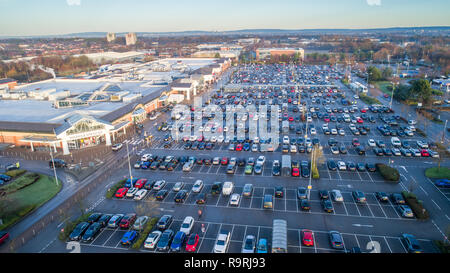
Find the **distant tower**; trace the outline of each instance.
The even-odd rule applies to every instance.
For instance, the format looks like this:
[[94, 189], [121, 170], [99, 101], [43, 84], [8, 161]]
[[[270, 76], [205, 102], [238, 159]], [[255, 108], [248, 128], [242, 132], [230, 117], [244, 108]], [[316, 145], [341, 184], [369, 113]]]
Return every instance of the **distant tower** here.
[[108, 33], [107, 36], [107, 41], [109, 42], [113, 42], [116, 38], [116, 37], [115, 33]]
[[126, 43], [127, 47], [128, 45], [132, 45], [136, 44], [137, 40], [137, 37], [135, 33], [130, 33], [126, 34]]

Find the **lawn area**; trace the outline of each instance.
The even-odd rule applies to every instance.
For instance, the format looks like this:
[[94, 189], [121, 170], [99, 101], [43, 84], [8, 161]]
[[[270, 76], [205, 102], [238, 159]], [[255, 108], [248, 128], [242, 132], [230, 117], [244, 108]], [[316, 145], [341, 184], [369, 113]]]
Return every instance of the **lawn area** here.
[[[54, 178], [40, 174], [40, 178], [33, 183], [24, 182], [24, 178], [20, 177], [7, 185], [0, 188], [1, 189], [5, 190], [5, 194], [0, 198], [0, 217], [3, 221], [3, 225], [0, 226], [0, 230], [7, 228], [18, 221], [24, 216], [45, 203], [58, 193], [63, 185], [59, 182], [57, 187]], [[13, 186], [16, 182], [21, 186]], [[17, 190], [11, 192], [11, 189]]]
[[375, 87], [376, 87], [380, 90], [385, 94], [392, 95], [392, 84], [388, 81], [380, 81], [375, 83], [374, 82]]
[[430, 178], [443, 179], [450, 179], [450, 168], [444, 167], [439, 167], [441, 168], [435, 167], [431, 168], [430, 168], [425, 171], [425, 175]]

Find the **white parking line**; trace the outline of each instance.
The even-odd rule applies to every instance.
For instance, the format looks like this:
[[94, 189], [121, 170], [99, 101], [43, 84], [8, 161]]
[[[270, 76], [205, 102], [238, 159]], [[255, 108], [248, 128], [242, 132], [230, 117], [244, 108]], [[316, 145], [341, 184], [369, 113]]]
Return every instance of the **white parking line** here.
[[441, 209], [433, 199], [430, 200], [436, 205], [436, 206], [440, 211]]

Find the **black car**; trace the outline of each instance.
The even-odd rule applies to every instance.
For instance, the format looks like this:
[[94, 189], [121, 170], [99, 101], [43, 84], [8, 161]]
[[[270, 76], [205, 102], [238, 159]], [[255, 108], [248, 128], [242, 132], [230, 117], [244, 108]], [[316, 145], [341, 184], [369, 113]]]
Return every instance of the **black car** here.
[[102, 224], [98, 222], [96, 222], [91, 224], [84, 234], [81, 239], [81, 241], [85, 242], [89, 242], [92, 241], [101, 229], [102, 228]]
[[78, 224], [69, 236], [69, 239], [72, 241], [76, 241], [80, 240], [84, 233], [85, 233], [89, 226], [89, 223], [87, 222], [82, 222]]
[[[53, 168], [54, 165], [56, 168], [63, 168], [67, 167], [67, 163], [64, 160], [55, 158], [52, 163], [51, 159], [49, 162], [49, 167], [52, 168]], [[53, 163], [54, 161], [54, 164]]]
[[211, 190], [211, 194], [215, 195], [216, 194], [220, 194], [222, 190], [222, 183], [220, 182], [215, 182], [212, 186]]
[[280, 198], [282, 198], [284, 194], [284, 188], [280, 186], [276, 186], [278, 187], [275, 187], [275, 197]]
[[379, 156], [383, 156], [384, 154], [382, 149], [378, 148], [374, 148], [373, 151], [375, 155]]
[[156, 249], [159, 251], [163, 251], [168, 249], [173, 238], [174, 234], [174, 232], [170, 229], [166, 229], [162, 234], [157, 244]]
[[364, 147], [358, 146], [359, 147], [355, 147], [357, 148], [355, 149], [358, 154], [361, 155], [365, 155], [365, 151]]
[[399, 204], [405, 204], [405, 200], [404, 200], [402, 195], [398, 193], [395, 193], [391, 194], [391, 199], [393, 202], [393, 203], [398, 205]]
[[366, 169], [370, 172], [374, 172], [376, 171], [376, 167], [375, 164], [371, 163], [366, 163]]
[[171, 215], [163, 215], [159, 220], [157, 224], [157, 228], [160, 230], [164, 230], [168, 228], [173, 221], [173, 216]]
[[333, 170], [333, 171], [337, 170], [337, 165], [335, 161], [333, 160], [329, 160], [327, 161], [327, 165], [329, 169], [329, 170]]
[[327, 190], [319, 190], [319, 195], [320, 199], [329, 199], [329, 195]]
[[196, 204], [205, 204], [207, 200], [207, 194], [205, 193], [199, 193], [197, 196], [196, 200]]
[[333, 211], [333, 207], [331, 201], [328, 199], [325, 199], [321, 200], [321, 203], [323, 210], [329, 213], [332, 213]]
[[356, 164], [356, 169], [360, 172], [364, 172], [366, 169], [365, 165], [363, 164], [365, 163], [360, 163], [362, 162]]
[[103, 214], [97, 222], [98, 224], [99, 222], [102, 226], [103, 227], [107, 226], [107, 225], [109, 221], [113, 215], [111, 214]]
[[153, 187], [156, 182], [155, 180], [153, 181], [147, 181], [144, 186], [144, 189], [148, 190], [152, 190]]
[[301, 209], [307, 211], [309, 211], [311, 208], [309, 203], [307, 199], [302, 199], [301, 202]]
[[382, 192], [376, 192], [376, 198], [381, 202], [387, 202], [388, 200], [388, 195], [386, 193]]
[[94, 213], [92, 214], [88, 217], [87, 222], [91, 224], [98, 221], [101, 217], [104, 214], [100, 213]]
[[155, 198], [158, 200], [163, 200], [168, 194], [168, 190], [162, 189], [160, 190], [156, 193]]
[[174, 199], [175, 202], [178, 203], [184, 203], [184, 202], [186, 199], [188, 195], [187, 191], [185, 190], [180, 190], [176, 195]]

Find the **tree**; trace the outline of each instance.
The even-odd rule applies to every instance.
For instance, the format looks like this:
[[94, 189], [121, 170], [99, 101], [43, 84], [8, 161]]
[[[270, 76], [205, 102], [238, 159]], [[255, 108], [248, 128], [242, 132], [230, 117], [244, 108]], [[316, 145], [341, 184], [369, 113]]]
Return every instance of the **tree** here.
[[220, 53], [216, 52], [218, 53], [215, 53], [214, 58], [221, 58], [221, 57]]
[[369, 78], [369, 83], [372, 83], [378, 81], [382, 79], [382, 75], [381, 71], [377, 68], [373, 66], [371, 66], [368, 68]]
[[413, 80], [411, 87], [410, 92], [411, 90], [411, 95], [415, 97], [421, 102], [422, 102], [424, 106], [429, 104], [431, 103], [432, 93], [432, 89], [430, 84], [427, 80], [423, 79], [419, 79], [414, 81]]
[[390, 79], [388, 78], [392, 77], [392, 73], [393, 73], [392, 69], [388, 67], [387, 67], [383, 69], [381, 73], [382, 73], [382, 78], [385, 80]]

